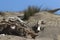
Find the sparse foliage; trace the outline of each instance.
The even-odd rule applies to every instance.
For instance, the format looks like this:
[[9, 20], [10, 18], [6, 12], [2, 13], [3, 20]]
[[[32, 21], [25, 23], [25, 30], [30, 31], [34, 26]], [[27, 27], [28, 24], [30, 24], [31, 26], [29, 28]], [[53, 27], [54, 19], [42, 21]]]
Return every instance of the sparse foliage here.
[[29, 6], [24, 12], [24, 20], [28, 20], [30, 16], [32, 16], [36, 13], [40, 11], [40, 8], [35, 6]]
[[4, 16], [4, 12], [0, 12], [0, 15], [3, 16]]

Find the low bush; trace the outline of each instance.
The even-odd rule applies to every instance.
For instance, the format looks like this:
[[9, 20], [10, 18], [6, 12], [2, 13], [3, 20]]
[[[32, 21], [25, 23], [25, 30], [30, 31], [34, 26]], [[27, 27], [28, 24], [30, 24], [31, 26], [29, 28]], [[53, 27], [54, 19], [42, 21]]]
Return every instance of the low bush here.
[[36, 13], [40, 11], [40, 8], [35, 6], [30, 6], [25, 10], [24, 11], [24, 16], [23, 20], [28, 20], [30, 16], [32, 16]]

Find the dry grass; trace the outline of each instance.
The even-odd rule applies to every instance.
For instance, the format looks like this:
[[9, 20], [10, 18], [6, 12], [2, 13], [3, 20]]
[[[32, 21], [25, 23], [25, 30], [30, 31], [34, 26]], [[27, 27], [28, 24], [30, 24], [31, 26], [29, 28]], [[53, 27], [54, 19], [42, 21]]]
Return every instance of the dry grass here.
[[32, 16], [36, 13], [40, 11], [40, 8], [35, 6], [29, 6], [24, 12], [24, 19], [22, 20], [28, 20], [30, 16]]

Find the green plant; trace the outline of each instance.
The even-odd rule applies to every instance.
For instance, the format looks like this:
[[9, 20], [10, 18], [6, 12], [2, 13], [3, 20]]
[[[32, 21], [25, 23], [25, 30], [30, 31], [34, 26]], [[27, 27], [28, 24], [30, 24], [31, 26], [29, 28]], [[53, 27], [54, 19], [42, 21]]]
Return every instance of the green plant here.
[[32, 16], [36, 13], [40, 11], [40, 8], [35, 6], [29, 6], [24, 12], [24, 16], [23, 20], [28, 20], [30, 16]]

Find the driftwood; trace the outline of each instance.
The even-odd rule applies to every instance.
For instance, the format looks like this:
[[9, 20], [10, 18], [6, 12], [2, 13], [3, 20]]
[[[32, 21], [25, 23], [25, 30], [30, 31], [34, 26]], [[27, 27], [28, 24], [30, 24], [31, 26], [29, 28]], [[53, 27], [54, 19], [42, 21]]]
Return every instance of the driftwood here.
[[21, 23], [15, 20], [16, 21], [12, 21], [10, 20], [6, 21], [4, 18], [0, 23], [0, 34], [13, 35], [19, 36], [26, 37], [29, 35], [33, 38], [35, 38], [37, 35], [33, 30], [29, 28], [24, 24], [21, 22]]

